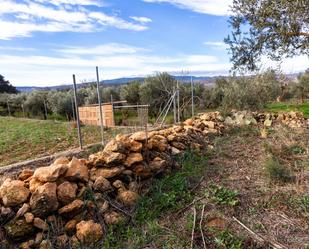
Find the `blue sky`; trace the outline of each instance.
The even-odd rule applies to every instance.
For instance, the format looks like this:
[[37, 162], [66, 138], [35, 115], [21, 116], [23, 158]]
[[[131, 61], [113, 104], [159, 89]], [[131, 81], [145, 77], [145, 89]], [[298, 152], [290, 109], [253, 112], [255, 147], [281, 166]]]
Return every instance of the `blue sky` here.
[[[49, 86], [72, 82], [72, 73], [76, 74], [78, 81], [91, 80], [95, 78], [95, 66], [99, 66], [101, 79], [109, 79], [121, 77], [142, 76], [152, 75], [156, 72], [165, 71], [175, 74], [180, 74], [205, 75], [227, 75], [230, 68], [229, 56], [223, 41], [229, 32], [228, 20], [230, 0], [0, 0], [0, 73], [15, 85]], [[281, 64], [283, 72], [298, 72], [307, 68], [309, 64], [308, 56], [301, 56], [286, 60]], [[263, 69], [277, 64], [264, 58]]]

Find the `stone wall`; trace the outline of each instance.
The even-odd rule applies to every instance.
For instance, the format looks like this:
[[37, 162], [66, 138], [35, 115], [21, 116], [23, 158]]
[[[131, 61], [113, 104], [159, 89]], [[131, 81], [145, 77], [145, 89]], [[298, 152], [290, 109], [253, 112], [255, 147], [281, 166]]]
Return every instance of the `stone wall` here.
[[195, 119], [189, 119], [179, 125], [151, 132], [137, 132], [130, 135], [121, 134], [117, 136], [107, 144], [103, 150], [84, 159], [61, 157], [57, 158], [50, 166], [37, 168], [36, 170], [24, 169], [18, 175], [17, 179], [7, 178], [0, 187], [1, 212], [0, 217], [1, 226], [0, 231], [0, 248], [77, 248], [81, 245], [90, 246], [98, 246], [104, 238], [104, 227], [119, 223], [127, 218], [127, 210], [134, 207], [140, 196], [140, 183], [159, 174], [167, 173], [182, 167], [175, 162], [174, 157], [188, 149], [199, 150], [206, 147], [208, 134], [215, 134], [220, 135], [224, 130], [226, 125], [245, 124], [259, 124], [264, 127], [276, 122], [291, 123], [297, 125], [308, 125], [308, 121], [298, 114], [294, 116], [288, 115], [281, 117], [277, 115], [253, 113], [234, 113], [225, 119], [218, 112], [199, 114]]

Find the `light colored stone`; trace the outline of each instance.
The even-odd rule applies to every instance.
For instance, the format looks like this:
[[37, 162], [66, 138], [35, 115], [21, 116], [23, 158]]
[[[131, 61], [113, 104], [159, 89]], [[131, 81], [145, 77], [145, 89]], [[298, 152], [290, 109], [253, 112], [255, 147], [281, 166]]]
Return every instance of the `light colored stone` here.
[[31, 193], [35, 192], [36, 189], [40, 186], [44, 185], [45, 183], [42, 182], [35, 178], [31, 178], [30, 182], [29, 183], [29, 189]]
[[100, 192], [104, 192], [111, 189], [111, 185], [109, 181], [105, 178], [101, 176], [99, 176], [95, 181], [93, 187], [93, 189]]
[[33, 175], [33, 177], [42, 182], [53, 182], [55, 181], [61, 176], [65, 173], [68, 168], [67, 164], [53, 164], [47, 167], [43, 167], [36, 169]]
[[117, 200], [124, 204], [126, 206], [130, 206], [136, 204], [137, 200], [138, 200], [139, 196], [137, 193], [130, 190], [125, 190], [127, 191], [122, 191], [118, 193], [117, 198]]
[[15, 219], [16, 218], [18, 218], [22, 216], [27, 212], [28, 212], [30, 208], [29, 204], [25, 203], [24, 203], [21, 208], [17, 211]]
[[130, 153], [126, 159], [124, 163], [127, 167], [131, 167], [133, 164], [138, 163], [143, 161], [143, 157], [141, 153]]
[[34, 171], [29, 169], [25, 169], [19, 174], [18, 179], [19, 180], [24, 181], [28, 179], [33, 175]]
[[108, 179], [116, 176], [120, 174], [124, 171], [124, 167], [116, 167], [112, 168], [93, 168], [90, 172], [90, 178], [93, 182], [94, 181], [100, 176]]
[[126, 155], [123, 154], [118, 152], [109, 152], [104, 154], [104, 160], [107, 165], [113, 165], [121, 163], [125, 160], [126, 156]]
[[65, 205], [72, 202], [76, 197], [76, 193], [78, 188], [76, 183], [72, 183], [67, 181], [65, 181], [57, 187], [57, 193], [58, 199], [61, 203]]
[[58, 213], [63, 216], [67, 218], [71, 218], [75, 216], [81, 212], [83, 208], [84, 204], [85, 203], [81, 200], [77, 200], [79, 199], [75, 200], [71, 203], [65, 206], [58, 210]]
[[59, 204], [58, 203], [56, 191], [57, 187], [56, 183], [54, 183], [48, 182], [43, 185], [38, 187], [32, 195], [30, 199], [30, 204], [32, 212], [35, 216], [43, 217], [53, 211], [57, 210]]
[[76, 226], [76, 236], [82, 244], [87, 245], [92, 245], [96, 243], [103, 238], [103, 233], [102, 228], [100, 224], [96, 223], [92, 220], [88, 220], [90, 221], [83, 221], [79, 222]]
[[69, 162], [70, 162], [68, 158], [66, 157], [60, 156], [62, 157], [57, 158], [54, 162], [53, 164], [57, 165], [58, 164], [69, 164]]
[[135, 152], [141, 152], [142, 148], [143, 148], [143, 144], [140, 142], [133, 140], [130, 142], [130, 151]]
[[5, 206], [15, 206], [25, 202], [30, 194], [30, 191], [24, 186], [24, 182], [19, 180], [16, 180], [6, 179], [0, 188], [0, 197], [2, 201]]
[[112, 212], [105, 213], [104, 216], [104, 220], [106, 223], [106, 224], [110, 225], [114, 225], [118, 224], [124, 220], [124, 217], [119, 213], [115, 211], [110, 211]]
[[166, 161], [160, 158], [161, 157], [158, 157], [154, 158], [154, 160], [150, 162], [149, 167], [152, 171], [156, 172], [162, 170], [167, 166]]
[[88, 169], [84, 162], [74, 157], [73, 157], [68, 166], [68, 169], [64, 177], [70, 181], [80, 181], [87, 182], [89, 178], [89, 174]]
[[103, 150], [105, 152], [119, 152], [124, 153], [126, 152], [126, 148], [124, 144], [122, 142], [115, 140], [117, 139], [113, 139], [107, 143]]
[[48, 229], [48, 225], [45, 221], [40, 218], [36, 217], [35, 219], [34, 217], [33, 224], [36, 228], [42, 229], [40, 230], [47, 231]]
[[133, 133], [130, 137], [130, 139], [137, 141], [145, 141], [147, 137], [146, 134], [146, 132], [142, 131], [137, 132]]
[[71, 220], [66, 223], [64, 228], [66, 233], [70, 235], [74, 234], [76, 229], [76, 226], [78, 222], [74, 219]]
[[32, 223], [34, 219], [34, 215], [32, 213], [28, 212], [24, 214], [24, 217], [27, 223]]

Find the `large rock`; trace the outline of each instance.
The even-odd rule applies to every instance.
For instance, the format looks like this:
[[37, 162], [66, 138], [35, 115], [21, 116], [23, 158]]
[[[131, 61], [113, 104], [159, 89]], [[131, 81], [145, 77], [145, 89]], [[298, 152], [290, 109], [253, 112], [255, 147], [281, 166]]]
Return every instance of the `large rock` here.
[[142, 131], [137, 132], [133, 133], [130, 137], [130, 139], [137, 141], [145, 141], [147, 139], [147, 135], [146, 132]]
[[35, 231], [35, 229], [32, 224], [29, 224], [22, 218], [18, 219], [14, 219], [12, 220], [4, 226], [6, 232], [9, 238], [10, 238], [17, 241], [22, 240], [33, 234]]
[[35, 178], [42, 182], [53, 182], [55, 181], [61, 176], [65, 173], [68, 168], [67, 164], [53, 164], [47, 167], [43, 167], [36, 169], [34, 173], [33, 178]]
[[137, 193], [130, 190], [126, 190], [124, 191], [120, 191], [117, 196], [117, 200], [124, 204], [126, 206], [130, 206], [136, 204], [137, 200], [138, 200], [139, 196]]
[[125, 163], [124, 163], [127, 167], [131, 167], [133, 164], [138, 163], [143, 161], [143, 157], [141, 153], [130, 153], [126, 159]]
[[76, 231], [76, 236], [83, 245], [92, 245], [96, 243], [103, 238], [103, 233], [102, 228], [100, 224], [96, 223], [92, 220], [88, 220], [90, 221], [82, 221], [77, 224], [76, 227], [77, 233]]
[[104, 192], [111, 189], [111, 185], [109, 181], [105, 178], [101, 176], [99, 176], [95, 181], [93, 187], [93, 189], [100, 192]]
[[94, 181], [99, 177], [110, 178], [114, 177], [120, 174], [124, 171], [124, 167], [116, 167], [112, 168], [93, 168], [90, 172], [90, 178], [93, 182]]
[[135, 176], [139, 177], [143, 179], [151, 177], [152, 175], [151, 169], [147, 166], [146, 166], [143, 164], [139, 164], [135, 166], [134, 165], [133, 171]]
[[158, 135], [156, 135], [149, 139], [147, 143], [147, 148], [151, 150], [157, 150], [161, 152], [163, 152], [167, 149], [168, 145], [167, 140], [164, 136]]
[[33, 175], [34, 171], [29, 169], [25, 169], [19, 174], [18, 178], [19, 180], [24, 181], [28, 179]]
[[49, 228], [47, 223], [41, 219], [37, 217], [35, 219], [34, 217], [33, 224], [35, 227], [44, 231], [47, 231], [48, 229]]
[[130, 151], [135, 152], [141, 152], [142, 148], [143, 148], [143, 144], [140, 142], [133, 140], [131, 140], [130, 143]]
[[167, 165], [166, 161], [160, 158], [161, 157], [155, 157], [157, 158], [153, 158], [155, 159], [149, 163], [149, 168], [153, 171], [155, 172], [164, 170]]
[[125, 144], [124, 144], [120, 141], [115, 140], [117, 139], [113, 139], [107, 143], [103, 150], [105, 152], [117, 152], [126, 153], [126, 148]]
[[68, 166], [68, 169], [64, 177], [70, 181], [80, 181], [87, 182], [89, 178], [89, 174], [87, 166], [83, 163], [83, 161], [73, 157], [71, 161]]
[[115, 211], [110, 211], [112, 212], [108, 212], [104, 214], [104, 220], [106, 224], [111, 225], [115, 225], [121, 223], [124, 219], [124, 217], [119, 213]]
[[104, 160], [107, 165], [113, 165], [118, 164], [123, 162], [126, 157], [126, 155], [118, 152], [109, 152], [107, 153], [108, 152], [104, 153]]
[[52, 183], [48, 182], [43, 185], [38, 187], [32, 195], [30, 199], [30, 204], [32, 211], [32, 213], [36, 216], [43, 217], [52, 212], [56, 210], [57, 210], [59, 204], [58, 203], [57, 195], [56, 193], [57, 187], [56, 183]]
[[67, 181], [65, 181], [57, 187], [57, 193], [58, 199], [61, 203], [65, 205], [70, 203], [76, 198], [76, 194], [78, 187], [76, 183], [72, 183]]
[[19, 180], [16, 180], [6, 179], [0, 188], [0, 197], [2, 201], [5, 206], [15, 206], [25, 202], [27, 200], [30, 193], [29, 189], [28, 189], [24, 186], [24, 182]]
[[35, 178], [31, 178], [31, 180], [29, 182], [29, 189], [31, 193], [35, 192], [36, 189], [40, 186], [44, 185], [46, 183], [39, 181], [39, 180]]
[[75, 200], [71, 203], [65, 206], [58, 210], [58, 213], [63, 216], [67, 218], [71, 218], [75, 216], [81, 212], [83, 208], [84, 204], [85, 203], [81, 200], [77, 199], [78, 200]]

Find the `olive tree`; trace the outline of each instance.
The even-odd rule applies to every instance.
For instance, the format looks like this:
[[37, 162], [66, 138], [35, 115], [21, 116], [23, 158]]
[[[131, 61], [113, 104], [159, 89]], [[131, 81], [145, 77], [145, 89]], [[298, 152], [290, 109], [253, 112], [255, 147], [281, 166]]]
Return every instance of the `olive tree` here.
[[263, 54], [274, 60], [279, 60], [285, 57], [290, 57], [301, 54], [309, 54], [309, 7], [308, 0], [297, 0], [293, 1], [289, 0], [233, 0], [231, 11], [233, 14], [230, 18], [230, 23], [232, 28], [232, 32], [224, 41], [230, 45], [231, 59], [234, 70], [256, 70], [258, 67], [258, 62]]

